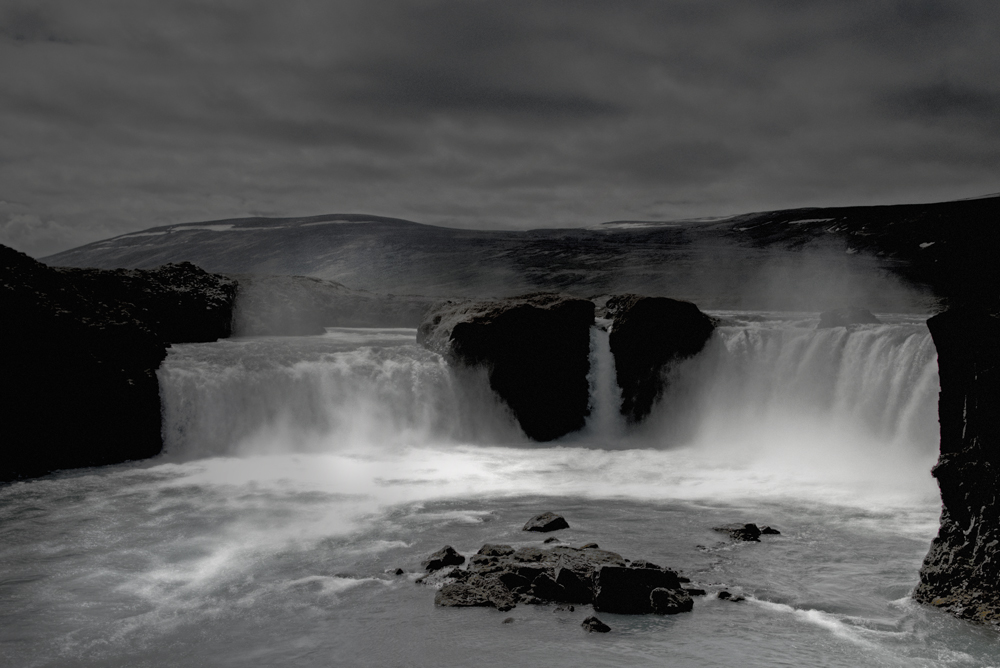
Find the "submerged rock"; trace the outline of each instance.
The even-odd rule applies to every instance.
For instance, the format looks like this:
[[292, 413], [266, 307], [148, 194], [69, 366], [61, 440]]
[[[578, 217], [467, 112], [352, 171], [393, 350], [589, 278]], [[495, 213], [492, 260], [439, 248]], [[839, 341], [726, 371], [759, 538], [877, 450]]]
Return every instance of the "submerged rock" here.
[[937, 349], [940, 380], [939, 415], [941, 440], [939, 461], [932, 471], [939, 484], [943, 506], [939, 530], [920, 569], [920, 581], [913, 594], [917, 601], [941, 608], [961, 618], [1000, 626], [1000, 446], [1000, 319], [982, 310], [954, 309], [930, 318], [927, 323]]
[[621, 413], [630, 423], [640, 422], [649, 414], [654, 403], [663, 394], [665, 387], [664, 371], [668, 364], [697, 353], [703, 348], [714, 329], [713, 321], [692, 303], [661, 297], [648, 297], [632, 294], [612, 296], [607, 302], [607, 316], [613, 319], [611, 332], [609, 338], [611, 351], [614, 356], [617, 381], [622, 393]]
[[829, 328], [859, 324], [881, 324], [881, 321], [867, 309], [853, 306], [825, 311], [820, 314], [820, 320], [816, 329]]
[[551, 512], [545, 512], [530, 519], [524, 526], [522, 531], [549, 532], [569, 528], [568, 522], [561, 516]]
[[582, 621], [581, 626], [588, 632], [606, 633], [611, 631], [611, 628], [595, 616], [589, 616]]
[[745, 601], [744, 596], [734, 595], [730, 592], [726, 590], [722, 590], [717, 594], [717, 598], [722, 600], [726, 600], [732, 602], [741, 602]]
[[490, 386], [510, 408], [527, 436], [538, 441], [549, 441], [582, 428], [589, 413], [589, 385], [586, 377], [589, 370], [590, 328], [594, 321], [594, 303], [553, 293], [540, 293], [501, 300], [481, 302], [448, 302], [428, 311], [418, 330], [418, 342], [454, 362], [469, 365], [482, 365], [488, 369]]
[[741, 524], [730, 524], [712, 528], [716, 531], [726, 533], [734, 540], [752, 542], [760, 542], [759, 537], [762, 532], [754, 523]]

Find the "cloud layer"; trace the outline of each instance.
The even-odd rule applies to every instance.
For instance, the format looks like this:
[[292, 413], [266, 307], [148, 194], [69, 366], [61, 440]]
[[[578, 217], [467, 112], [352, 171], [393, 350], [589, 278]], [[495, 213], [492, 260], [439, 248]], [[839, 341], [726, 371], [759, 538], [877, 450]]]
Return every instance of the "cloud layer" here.
[[1000, 13], [993, 0], [934, 0], [721, 3], [712, 0], [597, 2], [380, 1], [132, 0], [33, 0], [0, 8], [0, 201], [0, 241], [39, 256], [101, 238], [160, 224], [250, 215], [303, 215], [355, 211], [447, 225], [477, 228], [575, 226], [615, 219], [665, 219], [798, 206], [931, 201], [1000, 191], [1000, 47], [992, 32]]

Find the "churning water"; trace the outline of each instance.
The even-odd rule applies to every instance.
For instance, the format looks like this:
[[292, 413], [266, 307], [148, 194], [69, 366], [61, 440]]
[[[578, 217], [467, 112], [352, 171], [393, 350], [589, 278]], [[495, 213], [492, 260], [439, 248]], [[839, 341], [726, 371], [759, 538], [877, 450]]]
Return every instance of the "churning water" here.
[[[0, 488], [0, 664], [15, 666], [504, 666], [538, 664], [558, 666], [979, 666], [1000, 664], [1000, 643], [994, 633], [914, 605], [908, 596], [937, 524], [940, 503], [929, 470], [936, 456], [936, 359], [927, 330], [918, 318], [886, 318], [890, 324], [818, 331], [788, 315], [728, 313], [704, 352], [670, 370], [670, 389], [645, 426], [628, 430], [620, 421], [606, 330], [592, 334], [591, 413], [585, 430], [553, 444], [528, 443], [480, 371], [457, 371], [415, 344], [413, 330], [332, 330], [322, 337], [245, 339], [174, 347], [160, 372], [167, 452], [153, 461], [64, 473]], [[543, 537], [519, 531], [526, 518], [546, 509], [562, 513], [573, 527], [557, 534], [565, 544], [599, 543], [605, 549], [675, 567], [710, 592], [691, 613], [672, 617], [600, 615], [615, 632], [588, 636], [578, 626], [590, 610], [557, 611], [551, 606], [519, 606], [512, 610], [434, 608], [432, 589], [414, 584], [421, 559], [447, 543], [469, 555], [485, 542], [538, 545]], [[759, 544], [729, 544], [710, 527], [733, 521], [771, 524], [783, 533]], [[723, 587], [748, 597], [734, 604], [711, 597]]]

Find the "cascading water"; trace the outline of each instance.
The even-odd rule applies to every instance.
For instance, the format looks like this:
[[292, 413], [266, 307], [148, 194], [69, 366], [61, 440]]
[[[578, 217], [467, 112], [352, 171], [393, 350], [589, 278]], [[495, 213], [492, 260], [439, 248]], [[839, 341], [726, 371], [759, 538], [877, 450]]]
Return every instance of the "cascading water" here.
[[590, 368], [588, 379], [590, 389], [589, 414], [584, 431], [584, 438], [607, 444], [612, 444], [624, 436], [624, 426], [620, 410], [622, 398], [620, 388], [617, 383], [614, 360], [610, 347], [609, 339], [611, 319], [597, 319], [590, 332]]
[[233, 340], [193, 346], [177, 346], [160, 371], [166, 454], [173, 459], [187, 460], [207, 456], [336, 451], [352, 447], [395, 447], [432, 442], [504, 443], [523, 439], [510, 414], [491, 392], [483, 370], [451, 369], [441, 357], [413, 344], [413, 330], [336, 330], [326, 337]]
[[[158, 460], [80, 471], [0, 487], [0, 664], [25, 666], [175, 665], [179, 656], [192, 665], [439, 665], [531, 665], [647, 665], [983, 666], [1000, 654], [999, 642], [908, 599], [941, 509], [929, 468], [936, 450], [936, 376], [934, 348], [920, 318], [886, 318], [890, 324], [816, 331], [812, 323], [768, 314], [720, 314], [724, 322], [701, 353], [670, 368], [668, 389], [644, 425], [623, 429], [607, 330], [597, 326], [591, 336], [591, 413], [584, 431], [551, 444], [529, 443], [490, 389], [483, 370], [459, 371], [413, 343], [414, 330], [338, 330], [319, 337], [245, 339], [174, 346], [160, 371], [167, 453]], [[541, 537], [520, 530], [527, 518], [545, 509], [565, 514], [572, 528], [558, 532], [564, 546], [598, 542], [601, 547], [677, 568], [711, 595], [696, 600], [694, 615], [635, 617], [601, 614], [616, 632], [601, 638], [580, 638], [579, 622], [592, 611], [521, 605], [511, 611], [435, 609], [433, 590], [415, 585], [424, 557], [448, 543], [470, 558], [484, 542], [542, 547]], [[733, 521], [768, 523], [783, 533], [760, 544], [730, 544], [710, 527]], [[735, 605], [713, 597], [722, 587], [746, 596]]]

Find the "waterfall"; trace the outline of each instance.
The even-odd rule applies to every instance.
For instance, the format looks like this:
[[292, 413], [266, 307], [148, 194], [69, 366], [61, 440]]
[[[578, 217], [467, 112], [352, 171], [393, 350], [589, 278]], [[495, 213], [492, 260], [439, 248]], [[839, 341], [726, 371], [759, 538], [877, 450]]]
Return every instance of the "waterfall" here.
[[590, 370], [587, 377], [590, 391], [589, 414], [584, 431], [586, 437], [602, 443], [612, 443], [624, 437], [624, 424], [620, 411], [622, 398], [620, 388], [617, 383], [614, 359], [611, 353], [609, 340], [611, 319], [596, 319], [590, 331]]
[[[336, 337], [295, 337], [234, 340], [174, 346], [158, 373], [163, 411], [165, 451], [170, 458], [185, 459], [220, 455], [271, 454], [287, 452], [321, 452], [354, 447], [401, 447], [428, 442], [506, 443], [524, 440], [510, 413], [490, 390], [484, 369], [452, 369], [441, 356], [414, 345], [368, 345], [371, 337], [345, 332]], [[404, 331], [406, 342], [414, 339], [413, 329]]]
[[[565, 439], [564, 444], [609, 449], [686, 447], [719, 456], [819, 468], [840, 466], [849, 461], [863, 469], [914, 461], [926, 471], [937, 450], [937, 357], [926, 326], [916, 318], [884, 325], [816, 330], [792, 320], [747, 319], [718, 327], [702, 352], [667, 369], [667, 390], [644, 425], [626, 429], [620, 414], [621, 394], [609, 345], [609, 320], [598, 320], [590, 334], [590, 412], [584, 430]], [[438, 355], [413, 344], [413, 330], [395, 330], [395, 334], [346, 330], [326, 336], [248, 339], [174, 346], [159, 372], [167, 456], [181, 461], [203, 457], [387, 448], [454, 443], [486, 446], [525, 442], [509, 410], [490, 389], [485, 370], [454, 368]]]
[[679, 364], [668, 371], [668, 389], [644, 427], [640, 438], [661, 448], [688, 445], [743, 460], [760, 459], [783, 465], [822, 467], [861, 466], [892, 466], [889, 462], [908, 462], [927, 470], [938, 448], [937, 407], [938, 380], [935, 348], [924, 322], [913, 319], [891, 324], [817, 330], [791, 321], [746, 322], [719, 327], [700, 355]]

